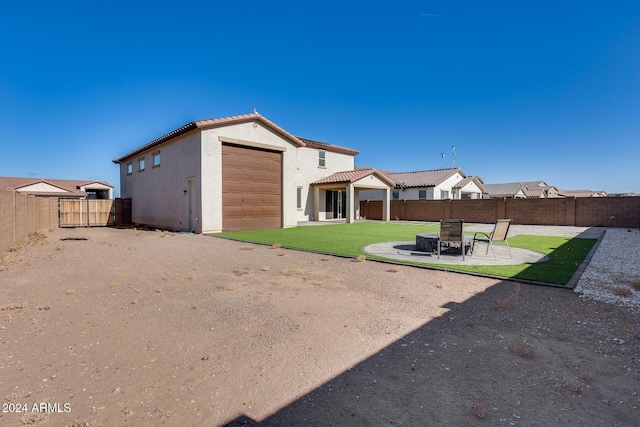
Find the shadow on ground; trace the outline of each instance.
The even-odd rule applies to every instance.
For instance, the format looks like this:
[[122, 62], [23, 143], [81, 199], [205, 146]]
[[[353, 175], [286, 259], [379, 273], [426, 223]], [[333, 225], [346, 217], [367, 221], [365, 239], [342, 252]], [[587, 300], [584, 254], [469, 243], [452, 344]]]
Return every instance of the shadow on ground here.
[[[640, 345], [640, 333], [632, 315], [610, 306], [598, 305], [579, 298], [577, 294], [567, 290], [503, 282], [463, 302], [446, 305], [450, 312], [429, 322], [263, 420], [256, 420], [245, 414], [228, 423], [227, 427], [244, 426], [357, 425], [471, 425], [475, 423], [514, 425], [635, 425], [640, 415], [637, 392]], [[615, 340], [626, 333], [626, 346]]]

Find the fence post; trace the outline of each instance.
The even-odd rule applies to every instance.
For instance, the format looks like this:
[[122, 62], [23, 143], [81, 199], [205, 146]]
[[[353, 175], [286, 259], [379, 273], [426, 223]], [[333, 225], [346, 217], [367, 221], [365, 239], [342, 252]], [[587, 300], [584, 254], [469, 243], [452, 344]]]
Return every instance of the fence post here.
[[502, 197], [497, 199], [497, 219], [505, 219], [507, 218], [506, 211], [506, 197]]
[[16, 220], [16, 190], [12, 190], [12, 227], [13, 233], [12, 231], [13, 237], [12, 245], [13, 247], [16, 243], [16, 229], [17, 225]]
[[576, 200], [575, 196], [573, 197], [567, 197], [565, 200], [565, 225], [570, 226], [576, 226]]

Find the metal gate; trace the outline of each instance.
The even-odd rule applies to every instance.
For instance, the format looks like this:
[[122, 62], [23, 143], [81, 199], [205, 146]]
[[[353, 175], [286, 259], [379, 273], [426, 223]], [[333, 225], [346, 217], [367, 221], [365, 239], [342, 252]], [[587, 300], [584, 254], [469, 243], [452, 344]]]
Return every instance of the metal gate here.
[[115, 225], [115, 216], [116, 211], [115, 200], [104, 200], [86, 199], [82, 200], [76, 199], [66, 199], [60, 198], [58, 204], [59, 208], [58, 211], [59, 227], [77, 227], [108, 226]]

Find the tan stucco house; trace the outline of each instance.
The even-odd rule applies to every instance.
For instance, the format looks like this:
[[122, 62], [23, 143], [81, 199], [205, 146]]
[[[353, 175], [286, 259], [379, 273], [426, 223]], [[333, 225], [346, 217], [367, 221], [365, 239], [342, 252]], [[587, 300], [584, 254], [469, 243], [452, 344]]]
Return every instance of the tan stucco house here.
[[295, 136], [258, 113], [191, 122], [112, 161], [120, 166], [121, 197], [132, 199], [132, 219], [134, 223], [179, 230], [192, 230], [196, 232], [212, 232], [296, 226], [299, 221], [322, 221], [334, 218], [344, 218], [349, 223], [358, 217], [359, 195], [361, 189], [381, 190], [387, 202], [383, 215], [388, 220], [391, 181], [376, 169], [354, 172], [354, 158], [359, 152], [353, 149]]

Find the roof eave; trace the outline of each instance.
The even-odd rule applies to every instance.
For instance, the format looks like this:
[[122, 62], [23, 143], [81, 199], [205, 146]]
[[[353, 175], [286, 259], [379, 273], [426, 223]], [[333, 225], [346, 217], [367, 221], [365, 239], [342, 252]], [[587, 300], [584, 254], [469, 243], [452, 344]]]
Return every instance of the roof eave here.
[[250, 122], [256, 120], [261, 122], [272, 130], [299, 146], [303, 147], [306, 144], [298, 138], [277, 125], [258, 113], [252, 113], [243, 115], [226, 117], [224, 118], [193, 121], [150, 142], [120, 157], [113, 159], [113, 163], [118, 164], [152, 148], [195, 130], [213, 128], [233, 124]]

